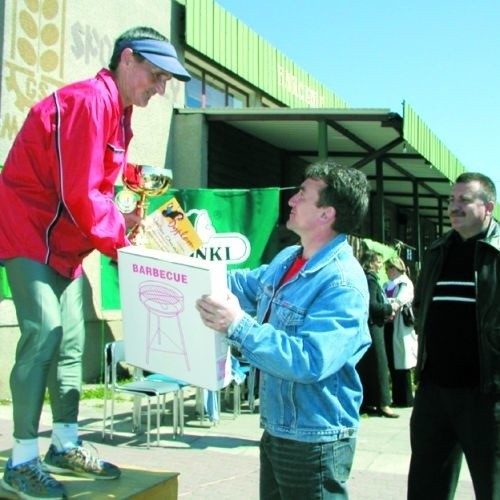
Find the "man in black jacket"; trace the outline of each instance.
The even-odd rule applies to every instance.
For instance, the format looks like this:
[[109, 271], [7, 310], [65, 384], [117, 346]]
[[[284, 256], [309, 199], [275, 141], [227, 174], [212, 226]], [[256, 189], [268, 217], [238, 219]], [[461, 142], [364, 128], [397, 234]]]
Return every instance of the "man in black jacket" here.
[[466, 457], [477, 500], [492, 500], [500, 498], [500, 227], [493, 217], [496, 198], [495, 186], [491, 179], [479, 173], [464, 173], [457, 178], [450, 196], [448, 209], [452, 230], [431, 245], [425, 258], [417, 286], [414, 304], [416, 311], [416, 328], [419, 338], [419, 352], [416, 371], [419, 382], [410, 424], [410, 432], [412, 452], [408, 483], [408, 500], [453, 499], [459, 476], [463, 453]]

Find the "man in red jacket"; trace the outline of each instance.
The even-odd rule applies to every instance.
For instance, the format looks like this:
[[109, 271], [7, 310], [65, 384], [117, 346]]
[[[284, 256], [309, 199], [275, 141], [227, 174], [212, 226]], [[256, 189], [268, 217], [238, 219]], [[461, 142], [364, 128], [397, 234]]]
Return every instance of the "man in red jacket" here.
[[[115, 259], [118, 248], [130, 245], [125, 232], [139, 220], [136, 214], [123, 215], [113, 203], [114, 183], [125, 165], [127, 149], [132, 136], [130, 124], [133, 105], [145, 107], [154, 94], [163, 95], [168, 81], [173, 77], [186, 82], [191, 78], [178, 60], [175, 48], [163, 35], [149, 27], [137, 27], [127, 31], [116, 40], [108, 69], [103, 69], [93, 78], [63, 87], [41, 101], [32, 108], [11, 149], [0, 177], [0, 199], [3, 207], [0, 222], [0, 258], [6, 269], [21, 332], [10, 380], [13, 402], [14, 446], [4, 472], [3, 486], [25, 498], [62, 498], [65, 494], [63, 486], [48, 473], [74, 473], [101, 479], [119, 478], [120, 470], [116, 466], [93, 457], [78, 439], [78, 415], [85, 331], [82, 302], [82, 259], [95, 249]], [[46, 388], [49, 392], [53, 419], [52, 443], [43, 461], [39, 459], [38, 435], [39, 421]]]

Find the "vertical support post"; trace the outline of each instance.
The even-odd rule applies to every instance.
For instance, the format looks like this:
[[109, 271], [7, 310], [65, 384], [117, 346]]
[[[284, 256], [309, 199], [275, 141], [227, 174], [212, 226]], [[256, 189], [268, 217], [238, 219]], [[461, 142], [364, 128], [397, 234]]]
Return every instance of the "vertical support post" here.
[[443, 218], [444, 207], [443, 198], [439, 198], [438, 201], [438, 212], [439, 216], [438, 221], [438, 226], [439, 236], [442, 236], [444, 233], [444, 216]]
[[328, 144], [327, 129], [327, 125], [326, 120], [318, 120], [318, 160], [324, 160], [328, 158]]
[[422, 242], [420, 214], [420, 209], [418, 197], [419, 192], [418, 187], [418, 182], [414, 179], [412, 180], [413, 192], [413, 211], [414, 219], [413, 223], [414, 231], [414, 243], [416, 250], [416, 260], [421, 263], [422, 253]]
[[376, 194], [374, 198], [375, 202], [374, 213], [374, 229], [373, 233], [376, 240], [385, 243], [385, 208], [384, 201], [383, 162], [381, 158], [376, 158]]

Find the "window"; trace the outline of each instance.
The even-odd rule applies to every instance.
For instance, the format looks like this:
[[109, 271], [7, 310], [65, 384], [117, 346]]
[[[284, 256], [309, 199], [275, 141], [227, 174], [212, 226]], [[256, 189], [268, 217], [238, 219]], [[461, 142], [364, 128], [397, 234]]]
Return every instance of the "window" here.
[[205, 72], [204, 79], [204, 84], [202, 94], [202, 108], [221, 108], [226, 107], [226, 95], [224, 83], [216, 78], [206, 73]]
[[194, 108], [222, 108], [226, 107], [233, 108], [241, 108], [248, 107], [249, 98], [248, 94], [238, 89], [234, 86], [226, 82], [222, 79], [199, 67], [188, 63], [187, 66], [192, 78], [186, 85], [187, 99], [186, 106]]
[[243, 108], [248, 106], [248, 96], [245, 94], [235, 89], [230, 88], [228, 92], [228, 106], [232, 108]]
[[188, 70], [192, 77], [192, 78], [186, 85], [186, 106], [193, 108], [202, 108], [202, 75], [201, 70], [190, 66]]

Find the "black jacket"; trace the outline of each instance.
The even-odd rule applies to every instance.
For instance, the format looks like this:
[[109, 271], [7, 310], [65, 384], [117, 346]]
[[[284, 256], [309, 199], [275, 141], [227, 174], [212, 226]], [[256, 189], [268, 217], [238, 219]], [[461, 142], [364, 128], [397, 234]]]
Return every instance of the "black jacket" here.
[[385, 293], [379, 282], [376, 274], [372, 271], [365, 271], [366, 274], [369, 292], [369, 325], [383, 326], [386, 318], [390, 316], [392, 312], [392, 307], [385, 298]]
[[[485, 393], [500, 393], [500, 225], [493, 219], [485, 237], [477, 241], [474, 260], [476, 301], [476, 317], [478, 334], [480, 378], [480, 390]], [[427, 252], [417, 284], [414, 302], [414, 308], [416, 316], [416, 323], [415, 327], [419, 341], [419, 348], [416, 372], [417, 378], [425, 366], [426, 358], [426, 322], [435, 284], [441, 272], [444, 257], [453, 231], [450, 231], [431, 245]]]

